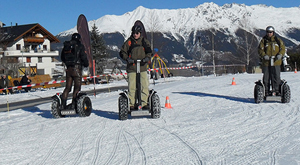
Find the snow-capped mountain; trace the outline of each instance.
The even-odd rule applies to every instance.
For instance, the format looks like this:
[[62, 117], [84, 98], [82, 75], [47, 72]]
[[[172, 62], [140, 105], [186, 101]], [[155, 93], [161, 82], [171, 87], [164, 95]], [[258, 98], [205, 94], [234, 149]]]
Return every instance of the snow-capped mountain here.
[[[243, 42], [244, 38], [241, 33], [247, 32], [255, 37], [257, 43], [264, 34], [264, 29], [270, 25], [274, 26], [277, 34], [281, 37], [289, 48], [300, 44], [300, 19], [295, 16], [300, 15], [300, 7], [284, 8], [276, 8], [272, 6], [260, 5], [255, 5], [249, 6], [242, 4], [227, 4], [220, 6], [212, 2], [210, 3], [204, 3], [194, 8], [176, 9], [150, 9], [140, 6], [133, 11], [124, 14], [119, 16], [115, 15], [107, 15], [95, 20], [88, 21], [90, 28], [95, 24], [98, 28], [99, 32], [103, 34], [106, 41], [109, 46], [120, 47], [123, 41], [130, 36], [130, 29], [136, 20], [141, 20], [144, 24], [147, 32], [154, 32], [157, 38], [154, 38], [154, 46], [162, 50], [160, 53], [167, 58], [173, 54], [182, 54], [187, 57], [192, 57], [196, 54], [199, 47], [197, 43], [200, 35], [203, 50], [212, 50], [211, 32], [215, 34], [215, 49], [219, 51], [233, 51], [235, 46], [231, 43], [237, 41]], [[57, 37], [62, 38], [76, 32], [76, 26], [72, 29], [59, 33]], [[171, 54], [169, 51], [173, 51]]]

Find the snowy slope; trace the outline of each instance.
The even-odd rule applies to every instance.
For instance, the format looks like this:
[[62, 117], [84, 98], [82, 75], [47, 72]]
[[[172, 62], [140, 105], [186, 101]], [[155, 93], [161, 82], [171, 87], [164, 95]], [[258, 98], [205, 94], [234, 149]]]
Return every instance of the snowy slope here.
[[[163, 107], [166, 96], [169, 96], [173, 109], [162, 109], [161, 119], [152, 119], [148, 117], [134, 118], [124, 121], [118, 121], [118, 92], [102, 93], [91, 97], [94, 109], [90, 117], [83, 118], [77, 117], [70, 117], [59, 119], [53, 119], [50, 113], [50, 102], [39, 106], [0, 113], [0, 164], [102, 164], [204, 164], [208, 165], [225, 164], [235, 165], [254, 164], [295, 165], [300, 163], [300, 121], [299, 104], [300, 100], [299, 75], [292, 72], [282, 74], [282, 78], [287, 80], [292, 92], [291, 103], [285, 104], [274, 102], [255, 104], [253, 98], [253, 92], [254, 82], [262, 77], [262, 74], [248, 74], [228, 75], [217, 77], [192, 77], [188, 78], [174, 77], [166, 80], [162, 79], [155, 85], [149, 85], [157, 91]], [[23, 98], [29, 95], [34, 96], [36, 92], [13, 95], [15, 99]], [[43, 93], [51, 95], [57, 91], [50, 90]], [[237, 85], [233, 86], [231, 82], [234, 76]], [[0, 95], [0, 100], [5, 100], [8, 96]], [[120, 81], [119, 85], [125, 85], [126, 81]]]
[[[249, 6], [242, 4], [227, 4], [220, 6], [212, 2], [208, 3], [204, 3], [194, 8], [176, 9], [168, 10], [170, 9], [150, 9], [140, 6], [133, 11], [124, 14], [119, 16], [113, 15], [107, 15], [95, 20], [89, 21], [90, 30], [94, 22], [99, 29], [99, 33], [109, 33], [120, 32], [126, 39], [130, 34], [130, 28], [136, 20], [141, 20], [146, 27], [147, 31], [159, 31], [159, 32], [171, 34], [178, 40], [182, 37], [186, 42], [191, 32], [196, 31], [201, 31], [213, 28], [235, 36], [234, 32], [239, 28], [242, 28], [247, 30], [253, 32], [253, 29], [265, 29], [267, 26], [272, 25], [276, 27], [276, 31], [282, 36], [289, 39], [296, 44], [300, 44], [299, 40], [292, 39], [287, 33], [294, 29], [300, 29], [300, 21], [296, 15], [300, 15], [300, 7], [284, 8], [276, 8], [272, 6], [260, 5], [255, 5]], [[72, 29], [59, 33], [58, 36], [64, 36], [76, 32], [76, 27], [72, 28]]]

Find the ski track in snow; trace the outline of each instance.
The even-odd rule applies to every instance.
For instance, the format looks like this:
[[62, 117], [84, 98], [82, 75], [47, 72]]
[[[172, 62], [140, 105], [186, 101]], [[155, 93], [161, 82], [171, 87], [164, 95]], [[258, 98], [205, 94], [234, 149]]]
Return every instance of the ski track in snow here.
[[[96, 97], [90, 96], [93, 106], [93, 110], [91, 116], [83, 118], [74, 116], [58, 119], [53, 119], [50, 112], [51, 102], [33, 107], [0, 113], [0, 164], [51, 164], [55, 165], [78, 164], [143, 164], [197, 164], [201, 165], [230, 164], [235, 165], [252, 164], [289, 165], [300, 164], [300, 108], [299, 104], [300, 98], [299, 75], [292, 72], [282, 74], [282, 78], [287, 80], [291, 90], [291, 102], [287, 104], [276, 102], [265, 102], [255, 105], [253, 97], [254, 82], [262, 77], [262, 74], [243, 74], [201, 77], [175, 77], [164, 79], [159, 79], [155, 85], [151, 84], [149, 88], [157, 90], [160, 99], [162, 108], [161, 119], [151, 119], [151, 117], [130, 117], [125, 121], [118, 121], [118, 102], [119, 92], [99, 93]], [[172, 109], [164, 109], [165, 97], [169, 96]], [[231, 81], [234, 76], [237, 84], [231, 86]], [[11, 96], [0, 95], [1, 100]], [[13, 96], [18, 97], [27, 94], [23, 93]], [[49, 89], [50, 95], [56, 92]], [[40, 94], [32, 92], [31, 96]]]

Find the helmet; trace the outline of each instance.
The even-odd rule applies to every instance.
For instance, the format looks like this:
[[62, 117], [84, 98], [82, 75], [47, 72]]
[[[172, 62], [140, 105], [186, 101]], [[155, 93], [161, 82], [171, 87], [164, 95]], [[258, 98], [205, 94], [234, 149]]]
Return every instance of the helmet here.
[[131, 30], [133, 32], [142, 32], [143, 28], [139, 25], [134, 25]]
[[275, 32], [275, 28], [273, 26], [269, 26], [266, 28], [266, 32]]
[[81, 37], [79, 33], [74, 33], [72, 36], [72, 40], [76, 40], [78, 41], [82, 38]]

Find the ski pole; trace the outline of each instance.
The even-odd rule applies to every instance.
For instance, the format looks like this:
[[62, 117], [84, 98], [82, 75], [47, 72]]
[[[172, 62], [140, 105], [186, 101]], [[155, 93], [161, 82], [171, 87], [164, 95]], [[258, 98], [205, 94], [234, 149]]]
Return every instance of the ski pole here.
[[8, 93], [7, 86], [5, 89], [7, 97], [7, 106], [8, 114], [8, 118], [10, 118], [9, 113], [9, 104], [8, 97]]
[[95, 60], [93, 60], [93, 70], [94, 84], [94, 95], [96, 99], [96, 95], [95, 84], [95, 78], [96, 80], [95, 73]]
[[[107, 85], [109, 83], [108, 80], [109, 82], [107, 75], [105, 75], [107, 81]], [[110, 87], [108, 87], [108, 90], [110, 94]]]

